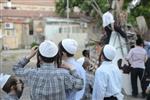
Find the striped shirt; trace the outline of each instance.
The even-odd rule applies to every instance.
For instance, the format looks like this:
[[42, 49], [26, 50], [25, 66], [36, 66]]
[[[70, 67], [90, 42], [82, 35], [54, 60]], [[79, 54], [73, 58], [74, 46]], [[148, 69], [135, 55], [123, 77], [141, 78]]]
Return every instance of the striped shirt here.
[[77, 73], [80, 77], [81, 75], [81, 77], [84, 81], [84, 85], [82, 89], [83, 90], [78, 91], [74, 90], [76, 91], [72, 91], [68, 90], [66, 91], [67, 95], [67, 100], [80, 100], [83, 96], [85, 90], [86, 80], [86, 72], [82, 66], [83, 65], [80, 65], [73, 57], [69, 57], [71, 58], [68, 58], [65, 62], [74, 66], [75, 66], [76, 71], [77, 69]]
[[9, 93], [7, 94], [6, 95], [1, 98], [3, 99], [0, 99], [1, 100], [19, 100], [17, 96], [13, 94]]
[[42, 64], [41, 67], [41, 68], [34, 69], [24, 68], [24, 66], [30, 61], [25, 58], [15, 65], [13, 66], [13, 70], [17, 76], [22, 77], [24, 77], [25, 81], [30, 87], [31, 90], [30, 91], [31, 93], [30, 94], [31, 100], [66, 100], [66, 95], [65, 91], [68, 90], [78, 90], [82, 89], [83, 85], [83, 80], [77, 75], [75, 70], [70, 71], [60, 68], [56, 68], [53, 63], [49, 64], [47, 63]]
[[133, 48], [130, 50], [128, 55], [127, 55], [126, 59], [129, 60], [130, 63], [133, 68], [140, 68], [145, 69], [145, 62], [147, 57], [147, 53], [145, 49], [143, 47], [137, 46], [134, 48]]
[[85, 90], [83, 96], [81, 100], [92, 100], [92, 94], [94, 82], [94, 75], [88, 71], [86, 71], [86, 83]]

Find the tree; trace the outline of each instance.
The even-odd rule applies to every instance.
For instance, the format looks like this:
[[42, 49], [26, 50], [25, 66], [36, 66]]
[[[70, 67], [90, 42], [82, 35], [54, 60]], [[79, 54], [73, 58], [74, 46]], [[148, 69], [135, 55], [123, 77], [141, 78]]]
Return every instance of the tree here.
[[[57, 13], [61, 16], [66, 16], [67, 4], [67, 0], [58, 0], [60, 1], [56, 2], [56, 13]], [[84, 0], [69, 0], [69, 3], [70, 13], [73, 13], [73, 9], [75, 6], [79, 6], [80, 8], [80, 5], [84, 4]]]
[[[123, 9], [123, 10], [127, 10], [129, 3], [133, 0], [69, 0], [69, 7], [71, 12], [69, 13], [73, 13], [73, 7], [78, 6], [80, 9], [81, 7], [81, 13], [82, 13], [88, 16], [91, 16], [97, 19], [97, 21], [95, 22], [101, 23], [101, 18], [100, 18], [102, 15], [107, 9], [109, 7], [112, 5], [112, 1], [116, 1], [117, 5], [123, 5]], [[150, 10], [150, 2], [149, 2], [146, 0], [141, 0], [141, 3], [133, 9], [131, 9], [131, 12], [128, 17], [128, 22], [130, 22], [132, 24], [136, 25], [136, 20], [134, 19], [138, 16], [143, 15], [146, 19], [148, 25], [150, 25], [150, 16], [149, 18]], [[56, 3], [56, 11], [59, 15], [64, 16], [66, 16], [65, 10], [66, 12], [66, 6], [67, 0], [58, 0], [60, 1]], [[122, 7], [121, 7], [117, 9], [122, 9]], [[116, 11], [118, 12], [120, 11]]]
[[[133, 9], [131, 9], [131, 13], [129, 14], [128, 21], [129, 22], [135, 25], [136, 24], [135, 19], [136, 21], [136, 17], [140, 16], [144, 16], [146, 20], [146, 21], [150, 28], [150, 14], [149, 16], [150, 12], [150, 2], [149, 2], [146, 0], [141, 0], [141, 3]], [[128, 3], [131, 1], [129, 0], [125, 0], [124, 9], [127, 9], [128, 5]]]
[[[84, 13], [90, 16], [94, 16], [96, 12], [97, 12], [97, 13], [102, 15], [102, 11], [103, 12], [106, 10], [108, 2], [107, 0], [69, 0], [69, 7], [71, 11], [72, 14], [73, 10], [73, 7], [78, 6], [80, 8], [81, 8], [82, 13]], [[66, 12], [67, 0], [58, 0], [60, 1], [56, 2], [56, 11], [59, 15], [64, 16], [65, 16], [66, 13], [64, 12]]]

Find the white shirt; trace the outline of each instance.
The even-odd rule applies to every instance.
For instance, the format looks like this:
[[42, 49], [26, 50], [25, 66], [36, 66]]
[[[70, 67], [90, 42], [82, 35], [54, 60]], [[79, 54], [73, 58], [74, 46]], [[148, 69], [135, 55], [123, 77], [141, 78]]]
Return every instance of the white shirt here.
[[94, 88], [92, 96], [92, 100], [102, 100], [105, 98], [103, 97], [108, 97], [113, 96], [117, 97], [118, 100], [123, 100], [123, 95], [121, 94], [122, 84], [122, 78], [121, 73], [118, 67], [113, 65], [112, 62], [104, 61], [100, 67], [96, 70], [94, 85]]
[[113, 15], [108, 11], [107, 12], [103, 14], [102, 18], [103, 22], [103, 27], [105, 27], [110, 24], [115, 22], [114, 19]]
[[82, 65], [77, 62], [76, 62], [74, 58], [70, 57], [69, 60], [68, 58], [66, 62], [69, 64], [73, 65], [76, 69], [77, 72], [80, 77], [81, 75], [81, 79], [82, 77], [84, 81], [84, 85], [82, 90], [78, 91], [69, 91], [65, 94], [67, 94], [67, 100], [80, 100], [83, 96], [85, 88], [86, 82], [86, 72], [82, 66]]
[[150, 83], [148, 86], [149, 90], [150, 88]]
[[147, 57], [147, 53], [145, 49], [143, 47], [137, 46], [136, 47], [130, 50], [128, 55], [127, 55], [126, 59], [129, 60], [130, 63], [133, 68], [140, 68], [145, 69], [145, 61]]
[[82, 57], [78, 59], [77, 58], [77, 62], [83, 66], [83, 65], [85, 58], [86, 57]]

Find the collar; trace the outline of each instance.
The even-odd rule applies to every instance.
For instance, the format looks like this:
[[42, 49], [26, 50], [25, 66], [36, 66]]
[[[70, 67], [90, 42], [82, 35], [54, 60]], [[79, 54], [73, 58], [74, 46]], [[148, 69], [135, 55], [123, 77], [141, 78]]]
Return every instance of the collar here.
[[16, 94], [15, 94], [11, 92], [7, 94], [9, 95], [8, 96], [12, 97], [10, 98], [16, 98], [14, 99], [19, 100]]
[[56, 65], [53, 63], [42, 63], [41, 65], [40, 63], [41, 69], [52, 69], [56, 68]]
[[72, 57], [70, 57], [64, 62], [71, 62], [76, 60]]
[[134, 47], [141, 47], [143, 46], [137, 45]]
[[103, 61], [102, 64], [112, 64], [112, 61]]

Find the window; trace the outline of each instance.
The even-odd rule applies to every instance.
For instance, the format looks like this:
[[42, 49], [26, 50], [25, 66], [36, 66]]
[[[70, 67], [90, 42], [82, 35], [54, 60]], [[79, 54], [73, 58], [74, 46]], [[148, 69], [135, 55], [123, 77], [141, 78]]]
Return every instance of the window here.
[[4, 30], [4, 35], [7, 36], [15, 36], [15, 31], [13, 30]]
[[59, 29], [59, 33], [62, 33], [62, 28], [60, 27]]
[[32, 20], [29, 24], [29, 35], [33, 35], [33, 22]]
[[72, 26], [72, 33], [81, 33], [81, 30], [79, 26]]
[[69, 33], [69, 27], [63, 27], [63, 33]]
[[0, 23], [0, 29], [2, 29], [2, 23]]

